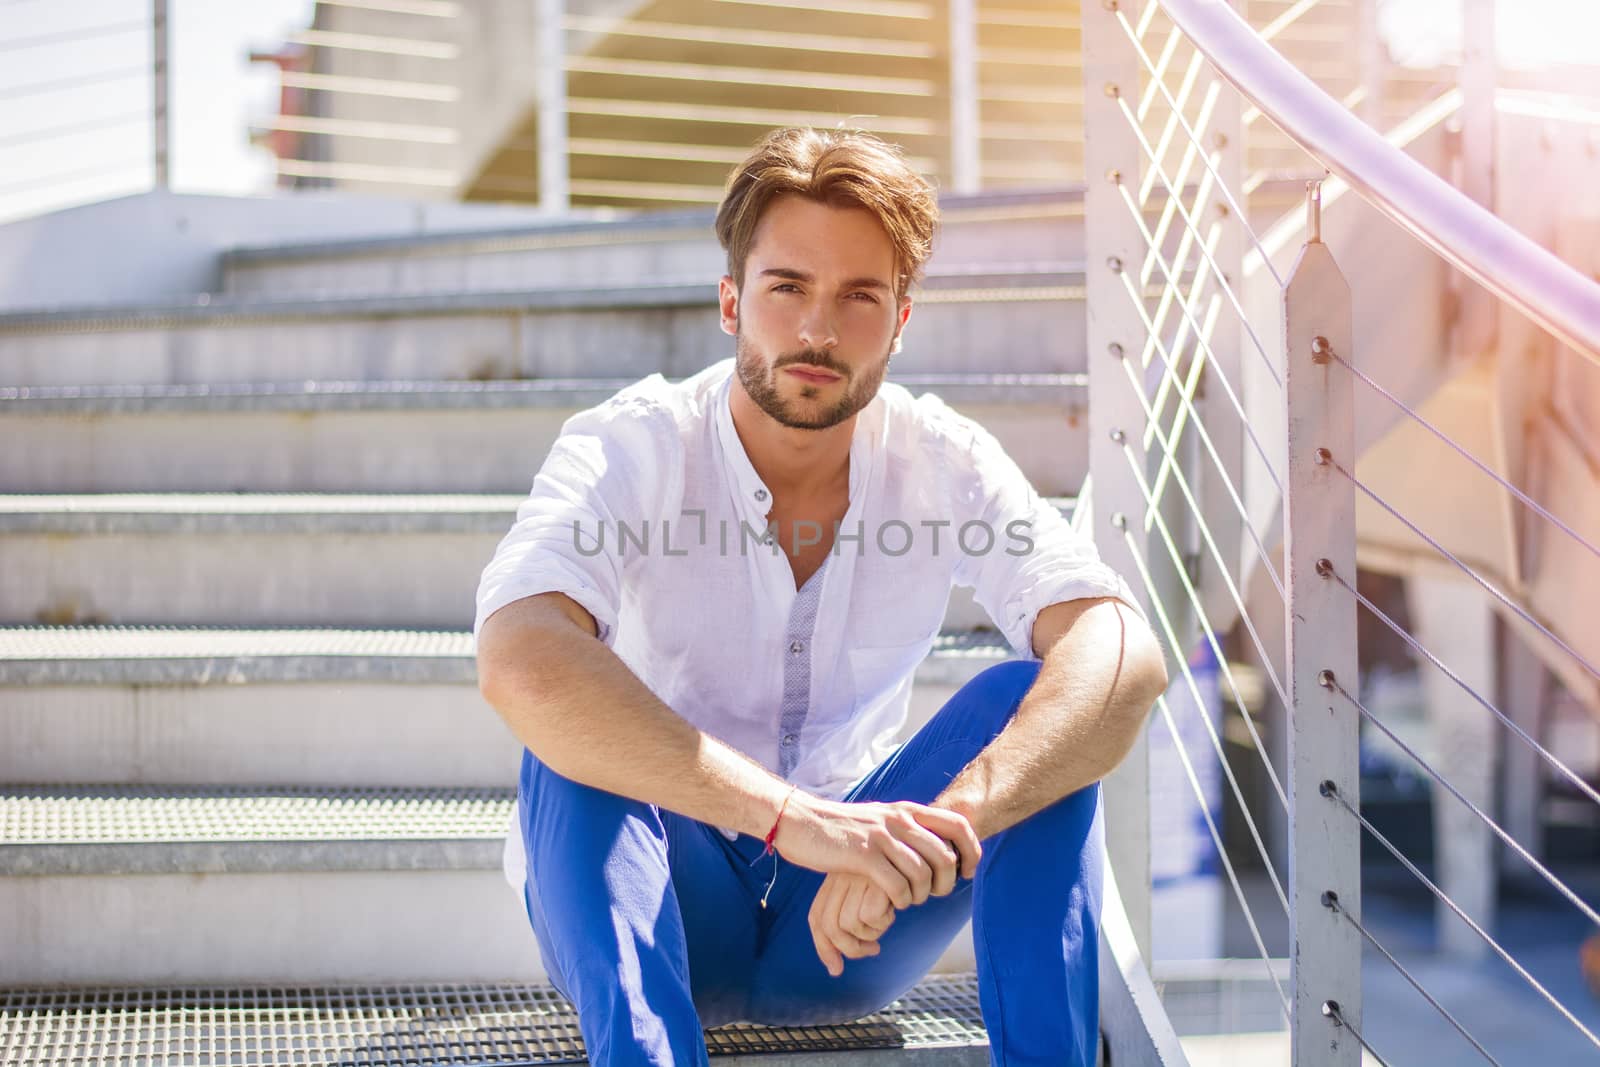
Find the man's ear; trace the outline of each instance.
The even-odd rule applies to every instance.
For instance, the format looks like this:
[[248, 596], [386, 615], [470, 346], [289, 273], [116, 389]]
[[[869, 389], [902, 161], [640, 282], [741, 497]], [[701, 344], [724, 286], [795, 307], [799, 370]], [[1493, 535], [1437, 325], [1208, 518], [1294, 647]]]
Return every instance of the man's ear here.
[[738, 289], [731, 275], [724, 275], [719, 282], [719, 304], [721, 329], [725, 334], [734, 335], [738, 333]]
[[911, 315], [912, 303], [909, 297], [904, 297], [901, 302], [897, 317], [897, 325], [890, 351], [891, 355], [900, 353], [902, 349], [902, 335]]

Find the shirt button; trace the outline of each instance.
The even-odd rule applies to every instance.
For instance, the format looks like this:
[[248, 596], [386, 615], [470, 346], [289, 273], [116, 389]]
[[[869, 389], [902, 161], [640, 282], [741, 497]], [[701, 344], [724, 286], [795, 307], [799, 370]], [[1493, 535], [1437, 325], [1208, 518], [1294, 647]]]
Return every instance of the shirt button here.
[[798, 655], [804, 651], [804, 643], [798, 640], [794, 640], [789, 646], [789, 650], [791, 654]]
[[797, 736], [794, 734], [788, 734], [783, 737], [782, 742], [783, 746], [793, 746], [797, 740]]
[[768, 492], [764, 489], [758, 489], [754, 491], [754, 498], [759, 502], [763, 502], [767, 500], [768, 496]]
[[774, 537], [769, 533], [760, 538], [760, 544], [767, 546], [771, 546], [774, 542]]

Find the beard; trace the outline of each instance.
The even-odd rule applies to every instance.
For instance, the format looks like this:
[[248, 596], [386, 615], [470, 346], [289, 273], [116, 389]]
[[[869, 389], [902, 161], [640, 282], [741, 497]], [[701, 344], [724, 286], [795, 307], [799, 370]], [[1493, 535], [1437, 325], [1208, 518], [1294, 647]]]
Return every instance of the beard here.
[[[886, 349], [883, 357], [858, 375], [826, 353], [808, 348], [778, 356], [769, 367], [761, 353], [738, 331], [736, 335], [736, 370], [740, 383], [758, 407], [781, 425], [792, 429], [823, 430], [837, 425], [854, 416], [874, 398], [885, 377], [892, 349]], [[781, 394], [778, 381], [779, 370], [790, 365], [814, 366], [841, 375], [842, 395], [830, 405], [819, 401], [823, 387], [799, 383], [799, 401], [786, 400]]]

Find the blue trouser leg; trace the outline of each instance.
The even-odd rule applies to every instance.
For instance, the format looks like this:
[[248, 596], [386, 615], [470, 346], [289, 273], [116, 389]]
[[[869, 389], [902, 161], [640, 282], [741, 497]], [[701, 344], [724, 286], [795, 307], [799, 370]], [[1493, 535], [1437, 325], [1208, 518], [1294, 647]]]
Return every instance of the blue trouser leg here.
[[[830, 978], [814, 951], [806, 915], [823, 876], [761, 855], [761, 842], [744, 835], [731, 844], [704, 824], [560, 778], [525, 752], [519, 801], [530, 868], [527, 904], [553, 983], [576, 1004], [589, 1054], [597, 1065], [707, 1063], [700, 1028], [736, 1019], [778, 1024], [843, 1021], [869, 1014], [903, 994], [924, 975], [969, 919], [973, 919], [981, 1004], [996, 1065], [1092, 1065], [1097, 1031], [1097, 936], [1103, 850], [1098, 787], [1083, 789], [986, 841], [977, 879], [898, 915], [875, 958], [847, 962], [841, 978]], [[1037, 663], [1011, 662], [985, 670], [845, 798], [852, 801], [930, 800], [1004, 728], [1037, 674]], [[776, 869], [768, 909], [757, 903]]]

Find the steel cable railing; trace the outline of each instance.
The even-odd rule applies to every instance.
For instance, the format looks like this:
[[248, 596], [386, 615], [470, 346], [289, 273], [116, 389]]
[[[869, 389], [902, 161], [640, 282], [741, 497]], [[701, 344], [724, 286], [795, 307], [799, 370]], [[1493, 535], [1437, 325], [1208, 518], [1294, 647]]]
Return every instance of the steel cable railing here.
[[1323, 783], [1323, 793], [1346, 811], [1366, 832], [1430, 892], [1434, 899], [1441, 903], [1469, 928], [1540, 996], [1599, 1050], [1600, 1039], [1521, 964], [1489, 933], [1444, 892], [1377, 828], [1329, 783]]
[[[1272, 659], [1245, 605], [1244, 600], [1209, 527], [1202, 519], [1197, 528], [1217, 568], [1216, 574], [1224, 583], [1273, 689], [1284, 707], [1290, 706], [1288, 695], [1272, 663]], [[1155, 429], [1157, 438], [1165, 457], [1172, 457], [1173, 451], [1166, 435], [1160, 431], [1155, 414], [1144, 398], [1137, 379], [1129, 368], [1130, 382], [1144, 409], [1148, 425]], [[1174, 479], [1191, 513], [1197, 517], [1203, 517], [1203, 511], [1180, 467], [1173, 466]], [[1266, 766], [1275, 789], [1287, 808], [1287, 797], [1269, 759]], [[1151, 501], [1149, 513], [1158, 518], [1153, 491], [1145, 491], [1144, 495]], [[1254, 723], [1246, 718], [1257, 747], [1263, 747], [1259, 737], [1254, 736]], [[1197, 429], [1203, 431], [1203, 426], [1196, 420]], [[1237, 697], [1239, 689], [1235, 684], [1234, 690]]]
[[1454, 451], [1540, 517], [1585, 549], [1600, 561], [1600, 548], [1577, 532], [1551, 512], [1448, 436], [1420, 414], [1372, 378], [1344, 359], [1335, 355], [1334, 361], [1345, 368], [1360, 381], [1385, 399], [1409, 419], [1424, 429], [1436, 439]]
[[[1217, 637], [1191, 581], [1186, 574], [1182, 559], [1165, 521], [1157, 511], [1153, 511], [1163, 543], [1197, 617], [1201, 631], [1236, 699], [1244, 709], [1245, 701]], [[1242, 790], [1224, 752], [1222, 741], [1208, 716], [1200, 716], [1219, 762], [1219, 766], [1237, 802], [1249, 833], [1287, 918], [1290, 912], [1288, 900]], [[1287, 810], [1288, 803], [1264, 745], [1245, 711], [1244, 717], [1256, 749]], [[1158, 598], [1154, 604], [1165, 634], [1174, 647], [1182, 647], [1163, 606]], [[1149, 494], [1138, 468], [1138, 461], [1124, 440], [1121, 444], [1134, 476], [1144, 491]], [[1200, 693], [1185, 658], [1180, 661], [1180, 668], [1195, 700], [1200, 701]]]
[[[1189, 783], [1223, 869], [1261, 959], [1283, 1003], [1286, 1020], [1289, 1014], [1289, 1000], [1272, 965], [1272, 959], [1244, 890], [1211, 812], [1206, 796], [1165, 696], [1157, 700], [1157, 706]], [[1115, 515], [1111, 520], [1113, 526], [1123, 531], [1135, 565], [1164, 634], [1173, 647], [1181, 647], [1161, 600], [1158, 588], [1128, 530], [1125, 516]], [[1184, 657], [1178, 655], [1177, 660], [1186, 684], [1195, 700], [1199, 716], [1206, 720], [1204, 700]], [[1287, 914], [1288, 906], [1286, 898], [1283, 903]]]
[[[1310, 238], [1291, 278], [1281, 277], [1227, 177], [1237, 169], [1224, 147], [1248, 112], [1274, 121], [1331, 114], [1337, 104], [1298, 75], [1237, 69], [1318, 6], [1314, 0], [1293, 3], [1257, 35], [1217, 0], [1153, 0], [1134, 9], [1105, 0], [1100, 46], [1127, 51], [1090, 72], [1089, 92], [1103, 89], [1107, 102], [1089, 113], [1114, 148], [1096, 155], [1089, 174], [1108, 177], [1090, 204], [1104, 214], [1114, 198], [1125, 209], [1097, 231], [1110, 255], [1091, 246], [1090, 299], [1106, 325], [1091, 328], [1091, 404], [1117, 412], [1090, 441], [1095, 454], [1121, 453], [1119, 468], [1094, 460], [1097, 491], [1113, 519], [1105, 549], [1135, 572], [1188, 692], [1199, 701], [1199, 686], [1183, 655], [1193, 632], [1218, 661], [1223, 689], [1244, 708], [1243, 686], [1224, 653], [1230, 628], [1258, 660], [1285, 710], [1299, 786], [1278, 781], [1254, 715], [1243, 714], [1246, 730], [1289, 814], [1300, 883], [1284, 889], [1270, 864], [1270, 849], [1213, 729], [1206, 730], [1225, 791], [1242, 810], [1239, 848], [1260, 855], [1294, 929], [1295, 986], [1287, 1002], [1297, 1064], [1322, 1063], [1331, 1046], [1306, 1028], [1316, 1011], [1379, 1061], [1360, 1004], [1360, 947], [1392, 968], [1485, 1062], [1499, 1065], [1495, 1054], [1360, 917], [1358, 844], [1367, 832], [1591, 1043], [1595, 1035], [1476, 919], [1384, 837], [1355, 805], [1360, 728], [1386, 741], [1483, 828], [1483, 840], [1502, 843], [1591, 924], [1600, 925], [1600, 913], [1531, 847], [1500, 825], [1482, 796], [1386, 722], [1382, 711], [1322, 673], [1333, 702], [1317, 696], [1315, 661], [1324, 654], [1356, 670], [1355, 616], [1366, 610], [1411, 651], [1420, 670], [1437, 669], [1581, 795], [1600, 807], [1600, 791], [1355, 587], [1356, 498], [1373, 504], [1486, 593], [1499, 612], [1549, 643], [1540, 653], [1599, 681], [1593, 658], [1557, 616], [1541, 617], [1536, 590], [1501, 584], [1448, 538], [1436, 536], [1355, 473], [1354, 406], [1364, 386], [1504, 490], [1529, 515], [1599, 562], [1597, 539], [1476, 455], [1359, 366], [1339, 325], [1338, 276], [1320, 236], [1320, 203], [1312, 201]], [[1485, 285], [1492, 256], [1503, 250], [1506, 270], [1529, 272], [1491, 289], [1590, 359], [1599, 291], [1476, 212], [1451, 222], [1434, 210], [1399, 223]], [[1403, 166], [1393, 145], [1373, 175], [1359, 170], [1379, 151], [1375, 140], [1300, 130], [1290, 121], [1285, 131], [1387, 214], [1416, 208], [1420, 168]], [[1236, 579], [1221, 529], [1241, 544], [1247, 539], [1285, 605], [1289, 647], [1277, 650], [1253, 614], [1246, 558]], [[1251, 245], [1266, 268], [1251, 284], [1277, 283], [1283, 330], [1275, 338], [1234, 284], [1236, 257]], [[1216, 825], [1206, 825], [1257, 951], [1267, 956], [1260, 929]], [[1282, 566], [1251, 518], [1268, 514], [1265, 485], [1245, 481], [1246, 473], [1271, 485], [1283, 514]], [[1171, 707], [1157, 708], [1203, 808], [1197, 753], [1186, 750]], [[1315, 810], [1318, 779], [1355, 820], [1347, 829]], [[1331, 841], [1345, 870], [1318, 863], [1305, 850], [1319, 840]], [[1224, 102], [1203, 60], [1241, 92], [1243, 109]], [[1530, 296], [1534, 277], [1554, 283], [1548, 301]], [[1332, 161], [1322, 150], [1336, 142], [1353, 148], [1352, 156]], [[1274, 459], [1292, 424], [1301, 437]], [[1447, 887], [1463, 875], [1446, 856]], [[1271, 95], [1293, 83], [1293, 106]], [[1343, 992], [1314, 998], [1306, 983]], [[1450, 232], [1470, 247], [1441, 249]], [[1267, 373], [1241, 383], [1240, 374], [1258, 365]], [[1282, 395], [1281, 406], [1268, 399], [1268, 378]], [[1281, 679], [1274, 667], [1281, 654], [1290, 667]], [[1233, 447], [1256, 466], [1245, 473]]]
[[1572, 662], [1596, 679], [1600, 681], [1600, 670], [1520, 605], [1437, 540], [1424, 531], [1333, 457], [1327, 456], [1327, 464], [1344, 475], [1356, 489], [1437, 552], [1503, 606], [1569, 656]]
[[1351, 694], [1336, 680], [1331, 680], [1331, 687], [1342, 695], [1360, 714], [1366, 721], [1376, 728], [1440, 786], [1452, 795], [1498, 837], [1512, 851], [1531, 867], [1561, 895], [1574, 905], [1591, 922], [1600, 928], [1600, 915], [1559, 878], [1519, 843], [1494, 820], [1392, 730], [1358, 698]]
[[1323, 894], [1323, 904], [1351, 925], [1373, 949], [1379, 953], [1427, 1003], [1440, 1013], [1463, 1038], [1468, 1042], [1491, 1064], [1500, 1067], [1499, 1061], [1459, 1022], [1456, 1017], [1437, 1000], [1414, 976], [1372, 933], [1363, 923], [1340, 904], [1337, 894], [1330, 891]]
[[1576, 789], [1600, 807], [1600, 792], [1537, 741], [1503, 711], [1482, 695], [1380, 608], [1335, 572], [1330, 571], [1330, 576], [1355, 598], [1356, 602], [1407, 645], [1411, 651], [1434, 667], [1453, 682], [1468, 696], [1491, 713], [1509, 730]]

